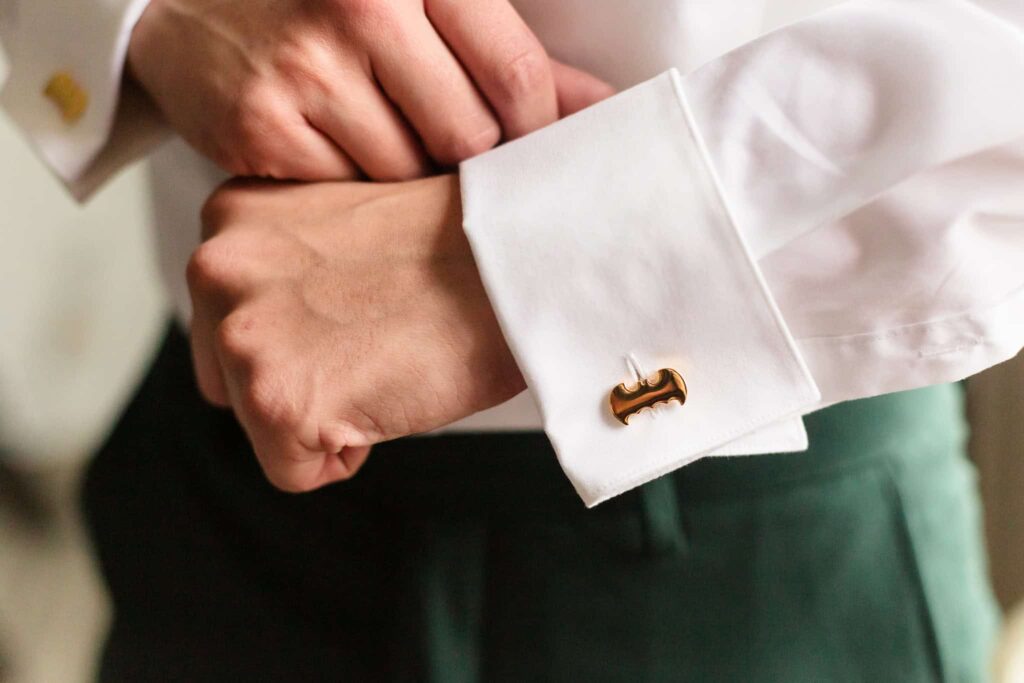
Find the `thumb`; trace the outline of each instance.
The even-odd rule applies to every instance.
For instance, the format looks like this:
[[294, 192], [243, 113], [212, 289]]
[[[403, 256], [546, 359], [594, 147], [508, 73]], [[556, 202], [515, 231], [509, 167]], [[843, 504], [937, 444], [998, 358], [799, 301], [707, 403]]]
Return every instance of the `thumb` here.
[[556, 88], [560, 118], [573, 114], [615, 94], [614, 88], [610, 85], [590, 74], [552, 59], [551, 66]]

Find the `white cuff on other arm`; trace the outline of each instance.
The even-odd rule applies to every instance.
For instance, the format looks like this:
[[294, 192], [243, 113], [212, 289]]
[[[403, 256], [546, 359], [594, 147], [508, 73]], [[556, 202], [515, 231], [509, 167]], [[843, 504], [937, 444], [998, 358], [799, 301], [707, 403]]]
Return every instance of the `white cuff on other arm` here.
[[[47, 164], [81, 200], [127, 162], [141, 155], [164, 135], [154, 110], [140, 93], [129, 92], [122, 103], [122, 78], [131, 31], [150, 0], [92, 0], [70, 4], [49, 0], [22, 0], [14, 3], [13, 28], [4, 34], [4, 46], [11, 63], [10, 75], [0, 97], [0, 103]], [[58, 75], [68, 76], [76, 89], [87, 97], [86, 109], [76, 121], [64, 120], [60, 105], [46, 95], [47, 86]]]
[[[503, 331], [541, 411], [545, 429], [571, 482], [589, 507], [719, 450], [736, 453], [728, 444], [742, 437], [765, 453], [807, 445], [804, 434], [794, 435], [794, 419], [817, 405], [820, 395], [760, 274], [730, 216], [673, 70], [552, 126], [462, 164], [464, 226]], [[627, 426], [616, 421], [609, 406], [609, 393], [618, 383], [635, 384], [626, 359], [632, 355], [648, 374], [665, 367], [679, 370], [689, 387], [689, 398], [682, 407], [674, 403], [634, 415]]]

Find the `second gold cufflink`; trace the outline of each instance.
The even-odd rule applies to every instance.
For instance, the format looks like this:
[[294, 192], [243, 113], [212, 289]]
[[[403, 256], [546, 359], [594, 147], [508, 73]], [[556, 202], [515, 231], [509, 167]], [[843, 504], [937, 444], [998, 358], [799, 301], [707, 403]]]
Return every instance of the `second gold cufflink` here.
[[69, 124], [74, 124], [83, 116], [88, 107], [89, 97], [84, 88], [67, 72], [58, 72], [52, 76], [46, 85], [43, 94], [57, 106], [64, 121]]

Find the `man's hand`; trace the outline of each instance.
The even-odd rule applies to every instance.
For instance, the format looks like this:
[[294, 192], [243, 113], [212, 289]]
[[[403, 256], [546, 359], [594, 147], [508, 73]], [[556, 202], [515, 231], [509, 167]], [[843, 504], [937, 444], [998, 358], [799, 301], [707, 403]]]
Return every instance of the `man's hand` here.
[[234, 182], [217, 191], [203, 211], [207, 239], [192, 258], [188, 273], [195, 312], [191, 332], [200, 391], [213, 403], [234, 408], [270, 481], [285, 491], [307, 491], [354, 475], [375, 443], [437, 428], [509, 399], [524, 389], [524, 382], [499, 329], [462, 229], [458, 180], [452, 175], [398, 184], [331, 183], [310, 185]]
[[129, 70], [153, 98], [171, 125], [194, 147], [232, 174], [304, 180], [351, 179], [362, 173], [374, 180], [400, 180], [423, 176], [430, 168], [428, 157], [443, 165], [455, 164], [492, 147], [503, 137], [511, 139], [536, 130], [563, 115], [611, 93], [607, 86], [589, 75], [550, 61], [543, 48], [507, 0], [159, 0], [152, 0], [133, 33], [129, 49]]

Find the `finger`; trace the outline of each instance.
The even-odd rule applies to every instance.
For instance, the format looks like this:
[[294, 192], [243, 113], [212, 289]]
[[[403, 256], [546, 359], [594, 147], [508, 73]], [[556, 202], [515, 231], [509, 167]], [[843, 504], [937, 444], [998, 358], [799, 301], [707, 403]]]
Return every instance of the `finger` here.
[[558, 112], [555, 84], [547, 54], [539, 41], [507, 0], [434, 0], [427, 5], [428, 17], [473, 79], [498, 116], [506, 139], [520, 137], [557, 120]]
[[[221, 291], [225, 268], [218, 244], [210, 239], [199, 246], [191, 257], [186, 270], [186, 275], [192, 306], [192, 318], [190, 322], [190, 334], [193, 366], [198, 388], [205, 399], [212, 404], [221, 407], [229, 406], [229, 396], [224, 379], [220, 360], [216, 352], [216, 333], [225, 305]], [[218, 204], [220, 195], [215, 193], [215, 200], [203, 207], [205, 231], [208, 217], [222, 210]]]
[[283, 180], [295, 180], [312, 182], [353, 180], [361, 177], [360, 167], [330, 136], [322, 131], [307, 118], [302, 117], [301, 124], [297, 122], [287, 150], [282, 149], [277, 155], [277, 161], [268, 177]]
[[318, 476], [316, 487], [350, 479], [355, 476], [368, 459], [371, 451], [372, 446], [360, 446], [358, 447], [346, 447], [337, 452], [325, 451], [323, 464]]
[[366, 459], [370, 445], [367, 439], [346, 424], [325, 423], [316, 416], [323, 412], [317, 407], [317, 393], [302, 372], [305, 365], [302, 353], [296, 354], [296, 347], [285, 342], [277, 325], [258, 313], [243, 307], [235, 309], [218, 325], [214, 350], [224, 374], [224, 381], [231, 405], [250, 442], [264, 472], [271, 483], [281, 490], [297, 493], [310, 491], [330, 483], [351, 477]]
[[442, 164], [453, 165], [489, 149], [501, 139], [500, 126], [470, 79], [424, 15], [399, 14], [388, 30], [395, 34], [377, 42], [387, 45], [387, 49], [371, 49], [371, 68], [389, 98], [396, 104], [419, 135], [431, 157]]
[[347, 478], [344, 463], [334, 454], [280, 451], [268, 452], [254, 439], [253, 444], [257, 457], [267, 479], [280, 490], [292, 493], [302, 493], [309, 492], [335, 481]]
[[336, 457], [322, 452], [310, 452], [293, 440], [284, 440], [280, 438], [267, 439], [265, 435], [253, 431], [252, 425], [246, 423], [240, 419], [253, 447], [261, 468], [271, 484], [283, 491], [293, 493], [302, 493], [311, 491], [328, 483], [327, 474], [334, 474]]
[[205, 307], [193, 297], [193, 315], [190, 328], [191, 346], [194, 370], [198, 387], [203, 397], [212, 404], [219, 407], [229, 407], [229, 397], [218, 358], [215, 351], [214, 340], [216, 322], [208, 313]]
[[340, 461], [338, 478], [332, 479], [332, 481], [336, 481], [342, 478], [350, 478], [358, 472], [369, 458], [372, 448], [368, 446], [346, 448], [335, 456], [338, 461]]
[[224, 367], [226, 388], [236, 417], [245, 432], [262, 469], [269, 482], [282, 491], [297, 493], [310, 491], [327, 483], [324, 476], [335, 473], [337, 465], [328, 462], [329, 454], [320, 449], [309, 449], [299, 437], [308, 421], [298, 408], [289, 401], [284, 383], [268, 384], [256, 374], [252, 354], [240, 353], [242, 341], [229, 342], [222, 324], [219, 344], [215, 348]]
[[[370, 445], [357, 445], [326, 448], [314, 434], [302, 434], [303, 429], [299, 427], [298, 434], [259, 422], [252, 421], [250, 415], [240, 419], [250, 439], [262, 469], [270, 482], [281, 490], [296, 493], [308, 492], [332, 483], [352, 478], [367, 460], [371, 450]], [[307, 438], [312, 438], [312, 443], [307, 443]]]
[[307, 117], [314, 126], [335, 142], [369, 178], [378, 181], [392, 181], [409, 180], [427, 175], [430, 167], [429, 161], [418, 139], [402, 116], [366, 73], [346, 80], [345, 91], [340, 93], [334, 83], [323, 83], [318, 93], [308, 96]]
[[551, 60], [558, 101], [559, 116], [563, 117], [573, 114], [615, 94], [614, 88], [605, 82], [590, 74], [555, 60]]
[[237, 160], [226, 165], [236, 175], [284, 180], [314, 181], [351, 180], [361, 176], [358, 167], [341, 148], [319, 130], [300, 111], [275, 100], [265, 100], [265, 106], [257, 112], [241, 117], [232, 140], [236, 151], [226, 156]]

